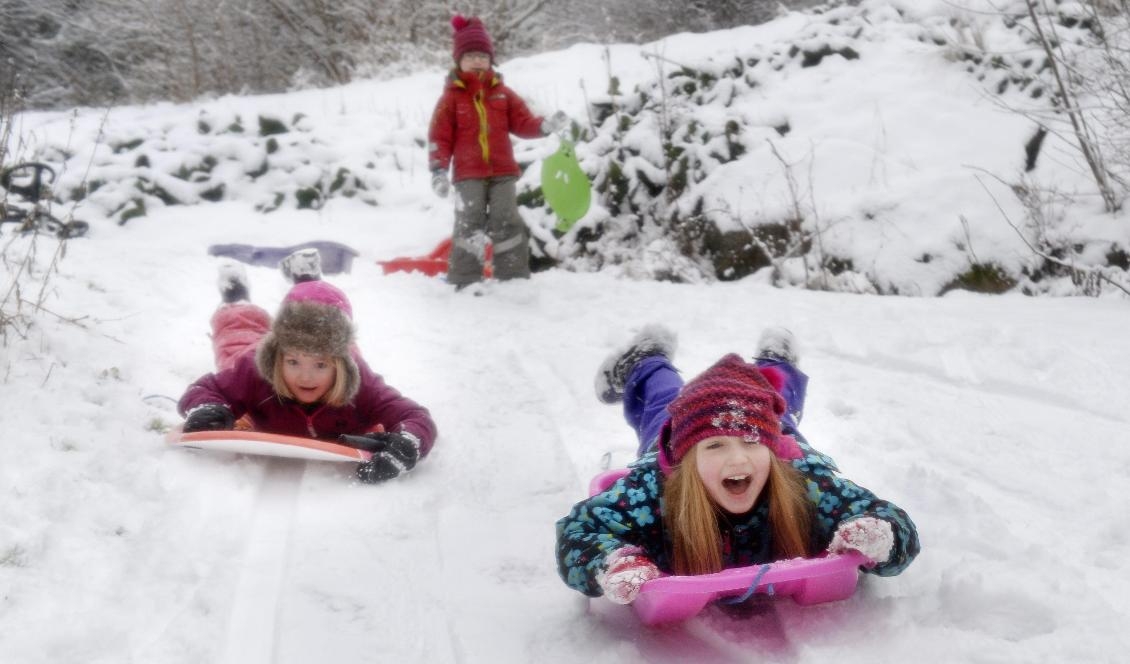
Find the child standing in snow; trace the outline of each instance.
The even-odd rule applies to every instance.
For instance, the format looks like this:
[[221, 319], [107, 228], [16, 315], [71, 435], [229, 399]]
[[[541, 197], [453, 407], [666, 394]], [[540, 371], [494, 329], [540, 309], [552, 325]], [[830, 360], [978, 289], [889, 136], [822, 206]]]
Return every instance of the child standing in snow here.
[[427, 410], [389, 386], [365, 364], [355, 346], [351, 304], [343, 292], [322, 280], [317, 248], [297, 251], [282, 262], [282, 270], [294, 283], [273, 320], [265, 310], [248, 302], [247, 278], [241, 266], [228, 264], [221, 268], [220, 287], [223, 302], [211, 318], [212, 337], [217, 369], [192, 383], [178, 403], [179, 412], [186, 417], [183, 431], [230, 430], [243, 417], [256, 431], [334, 441], [373, 452], [371, 460], [359, 464], [358, 477], [368, 483], [391, 479], [414, 467], [418, 460], [430, 452], [437, 430]]
[[444, 91], [435, 108], [429, 130], [429, 167], [432, 173], [432, 186], [437, 195], [445, 198], [451, 186], [447, 173], [451, 163], [456, 196], [453, 245], [449, 260], [448, 281], [460, 290], [482, 279], [486, 243], [492, 242], [494, 276], [501, 280], [529, 277], [528, 229], [518, 213], [516, 201], [516, 183], [520, 170], [514, 158], [509, 133], [525, 138], [534, 138], [550, 134], [566, 126], [566, 117], [560, 110], [548, 119], [533, 115], [519, 96], [503, 84], [501, 75], [493, 70], [494, 50], [489, 36], [480, 20], [456, 15], [453, 19], [453, 56], [457, 67], [449, 73]]
[[578, 503], [557, 524], [558, 571], [567, 585], [589, 596], [605, 595], [615, 603], [632, 603], [644, 583], [665, 574], [696, 575], [783, 559], [856, 549], [872, 562], [865, 570], [886, 577], [905, 570], [920, 549], [915, 526], [903, 510], [838, 475], [834, 461], [810, 447], [796, 429], [804, 399], [807, 377], [796, 368], [795, 343], [787, 330], [771, 330], [763, 338], [755, 364], [730, 353], [685, 385], [670, 361], [676, 344], [673, 332], [651, 325], [603, 363], [596, 380], [598, 398], [607, 403], [622, 401], [626, 418], [639, 437], [642, 455], [623, 478], [603, 492]]

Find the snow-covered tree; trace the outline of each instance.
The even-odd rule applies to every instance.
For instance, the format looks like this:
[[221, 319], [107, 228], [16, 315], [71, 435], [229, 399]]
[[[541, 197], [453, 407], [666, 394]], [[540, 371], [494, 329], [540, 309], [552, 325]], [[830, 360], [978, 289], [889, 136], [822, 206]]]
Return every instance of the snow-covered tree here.
[[445, 65], [449, 60], [451, 32], [450, 17], [456, 12], [483, 17], [501, 58], [563, 47], [576, 42], [650, 41], [674, 32], [703, 31], [765, 21], [783, 4], [798, 7], [816, 4], [811, 0], [714, 0], [633, 2], [629, 0], [393, 0], [377, 3], [367, 0], [118, 0], [112, 3], [89, 0], [0, 0], [0, 62], [18, 72], [30, 107], [43, 108], [191, 99], [206, 94], [285, 91], [290, 88], [341, 84], [360, 76], [395, 74], [423, 66]]

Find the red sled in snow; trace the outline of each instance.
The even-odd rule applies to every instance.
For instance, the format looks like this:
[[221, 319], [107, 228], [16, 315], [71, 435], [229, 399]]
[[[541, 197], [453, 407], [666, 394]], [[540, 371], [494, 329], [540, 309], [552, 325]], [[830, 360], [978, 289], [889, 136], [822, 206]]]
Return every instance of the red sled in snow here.
[[[711, 602], [718, 601], [740, 604], [756, 594], [792, 597], [797, 604], [808, 605], [846, 599], [856, 590], [860, 566], [869, 562], [862, 554], [853, 551], [842, 554], [829, 554], [821, 557], [792, 559], [728, 569], [716, 573], [692, 576], [669, 575], [646, 582], [631, 605], [641, 622], [648, 625], [687, 620], [695, 616]], [[627, 469], [614, 469], [599, 474], [589, 483], [590, 496], [605, 491], [627, 473]]]
[[[384, 261], [378, 261], [386, 275], [395, 272], [420, 272], [429, 276], [438, 276], [447, 272], [449, 258], [453, 244], [451, 238], [446, 238], [438, 244], [432, 252], [424, 256], [416, 257], [399, 257]], [[492, 265], [493, 251], [492, 245], [488, 244], [485, 253], [485, 259], [483, 276], [488, 279], [493, 275]]]

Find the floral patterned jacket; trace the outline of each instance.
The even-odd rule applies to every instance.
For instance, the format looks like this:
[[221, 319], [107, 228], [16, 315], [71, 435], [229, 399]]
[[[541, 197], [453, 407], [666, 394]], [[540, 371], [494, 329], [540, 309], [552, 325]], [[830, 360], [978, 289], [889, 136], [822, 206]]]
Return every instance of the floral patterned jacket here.
[[[633, 463], [628, 473], [604, 492], [577, 503], [568, 515], [556, 522], [558, 572], [567, 585], [589, 596], [598, 597], [603, 592], [595, 579], [604, 567], [605, 556], [616, 549], [631, 545], [640, 547], [662, 572], [671, 573], [671, 541], [663, 526], [663, 481], [656, 454], [652, 452]], [[796, 435], [805, 456], [791, 464], [805, 476], [815, 516], [810, 550], [822, 551], [828, 546], [838, 525], [853, 518], [871, 516], [886, 520], [893, 525], [894, 546], [889, 560], [866, 571], [882, 576], [893, 576], [904, 570], [918, 553], [920, 547], [916, 529], [908, 515], [893, 503], [880, 499], [867, 489], [838, 476], [834, 460], [810, 447], [801, 436]], [[768, 505], [763, 499], [746, 515], [725, 519], [720, 523], [724, 566], [728, 568], [773, 562], [772, 534], [768, 519]]]

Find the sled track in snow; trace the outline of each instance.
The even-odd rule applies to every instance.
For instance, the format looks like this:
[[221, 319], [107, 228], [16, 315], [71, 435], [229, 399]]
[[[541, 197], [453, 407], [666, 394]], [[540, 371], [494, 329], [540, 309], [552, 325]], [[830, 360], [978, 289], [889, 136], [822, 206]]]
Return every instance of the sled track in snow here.
[[[556, 456], [564, 460], [571, 460], [565, 441], [560, 434], [562, 427], [556, 416], [556, 411], [551, 405], [550, 391], [546, 386], [552, 384], [560, 389], [552, 394], [567, 394], [570, 400], [575, 401], [576, 397], [569, 388], [568, 384], [553, 366], [542, 360], [532, 361], [529, 354], [519, 354], [512, 350], [508, 354], [508, 359], [515, 371], [537, 396], [530, 395], [536, 405], [538, 418], [552, 423], [552, 447]], [[575, 467], [570, 462], [567, 466], [571, 472], [572, 480], [579, 485], [581, 478]]]
[[1111, 423], [1130, 426], [1130, 420], [1107, 411], [1099, 411], [1074, 398], [1068, 393], [1045, 390], [1025, 384], [996, 379], [983, 379], [978, 376], [962, 352], [960, 357], [951, 354], [942, 357], [948, 373], [928, 365], [881, 353], [870, 353], [866, 356], [854, 355], [832, 351], [825, 351], [826, 355], [835, 359], [871, 369], [908, 374], [963, 390], [974, 390], [990, 396], [1028, 400], [1046, 407], [1063, 408], [1074, 410]]
[[599, 624], [602, 630], [616, 634], [625, 644], [629, 643], [641, 660], [653, 664], [681, 664], [688, 662], [707, 664], [740, 664], [744, 663], [773, 664], [796, 662], [800, 659], [796, 645], [789, 639], [786, 622], [779, 612], [779, 600], [764, 600], [751, 605], [748, 616], [731, 618], [710, 605], [699, 615], [685, 622], [649, 627], [642, 624], [629, 606], [615, 605], [603, 599], [579, 598], [580, 612]]
[[275, 653], [280, 594], [283, 588], [290, 555], [292, 530], [298, 493], [306, 463], [292, 459], [268, 459], [261, 479], [245, 539], [245, 545], [234, 590], [224, 646], [219, 662], [223, 664], [267, 664], [275, 661]]

